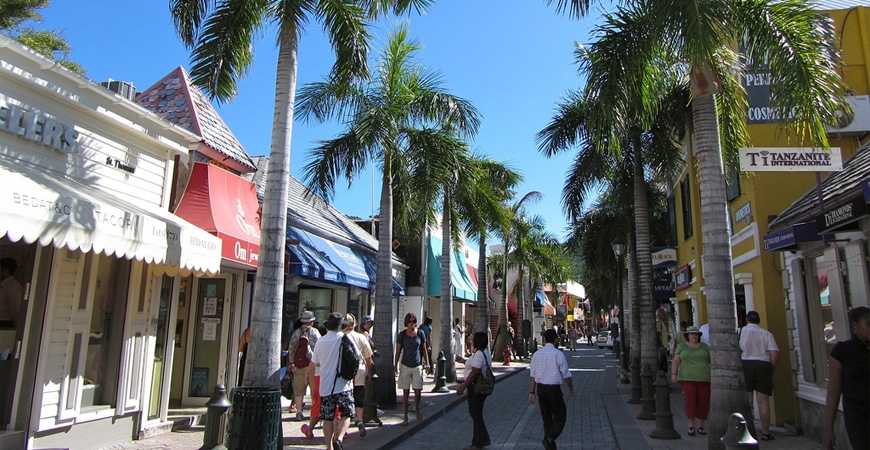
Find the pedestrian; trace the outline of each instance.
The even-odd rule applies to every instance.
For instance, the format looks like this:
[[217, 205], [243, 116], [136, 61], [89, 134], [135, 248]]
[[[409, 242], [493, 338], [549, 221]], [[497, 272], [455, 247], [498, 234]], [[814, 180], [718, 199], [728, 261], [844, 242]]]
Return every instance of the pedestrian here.
[[7, 257], [0, 259], [0, 328], [17, 328], [19, 325], [22, 305], [24, 297], [24, 289], [20, 282], [14, 276], [17, 270], [17, 263], [15, 259]]
[[772, 333], [760, 327], [760, 315], [755, 311], [748, 311], [746, 317], [748, 324], [739, 331], [739, 342], [745, 381], [749, 404], [753, 406], [753, 392], [757, 400], [761, 427], [759, 439], [763, 441], [773, 440], [774, 438], [769, 429], [770, 421], [769, 397], [773, 394], [773, 372], [779, 357], [779, 350]]
[[515, 330], [510, 321], [507, 322], [508, 336], [508, 346], [510, 350], [512, 356], [515, 357], [518, 355], [517, 350], [515, 346], [516, 339], [515, 338]]
[[455, 360], [459, 362], [463, 362], [464, 360], [463, 354], [464, 354], [463, 348], [464, 334], [464, 330], [462, 326], [459, 318], [455, 318], [453, 327], [452, 332], [454, 343], [454, 350]]
[[320, 420], [321, 399], [320, 392], [320, 385], [321, 375], [319, 366], [314, 366], [314, 373], [310, 396], [311, 398], [312, 404], [308, 423], [301, 424], [301, 430], [307, 439], [313, 439], [314, 437], [313, 431], [316, 425]]
[[465, 380], [457, 389], [457, 395], [461, 396], [466, 389], [468, 389], [467, 401], [469, 414], [472, 418], [473, 428], [472, 444], [468, 446], [463, 450], [479, 450], [486, 446], [491, 445], [490, 437], [484, 421], [483, 410], [487, 395], [482, 395], [475, 393], [473, 381], [482, 373], [484, 368], [489, 366], [491, 370], [492, 358], [488, 348], [488, 338], [486, 332], [475, 332], [472, 338], [472, 344], [474, 351], [465, 364]]
[[250, 342], [250, 327], [247, 327], [243, 332], [240, 338], [238, 346], [238, 352], [241, 354], [239, 358], [238, 382], [237, 386], [242, 386], [243, 381], [249, 342]]
[[657, 318], [655, 325], [656, 327], [658, 358], [659, 370], [668, 370], [668, 350], [670, 347], [671, 336], [667, 311], [663, 307], [656, 310]]
[[[424, 363], [427, 370], [430, 365], [426, 350], [428, 346], [427, 337], [417, 329], [417, 318], [415, 314], [410, 312], [405, 315], [404, 322], [406, 329], [399, 332], [397, 337], [394, 375], [398, 377], [398, 387], [403, 390], [403, 399], [402, 403], [404, 419], [401, 425], [408, 426], [408, 413], [410, 388], [414, 390], [414, 402], [416, 417], [418, 422], [423, 420], [423, 416], [420, 410], [421, 393], [423, 385], [423, 379]], [[426, 358], [425, 362], [420, 360]]]
[[704, 436], [706, 432], [704, 425], [709, 413], [711, 389], [710, 350], [708, 346], [700, 341], [702, 333], [696, 327], [692, 326], [687, 328], [684, 334], [686, 342], [678, 345], [671, 365], [671, 382], [678, 382], [683, 390], [686, 416], [689, 421], [688, 435], [693, 437], [697, 433]]
[[587, 326], [586, 329], [586, 333], [585, 331], [587, 342], [587, 346], [592, 346], [593, 344], [593, 332], [591, 328]]
[[[427, 340], [431, 341], [433, 334], [433, 326], [432, 328], [433, 319], [427, 316], [424, 320], [422, 326], [418, 327], [418, 330], [424, 332]], [[432, 350], [431, 345], [427, 347], [428, 358], [430, 363], [429, 368], [430, 374], [434, 374], [434, 364], [432, 356]]]
[[343, 450], [342, 438], [349, 427], [351, 419], [355, 418], [355, 407], [352, 395], [353, 387], [353, 382], [340, 377], [338, 373], [342, 353], [341, 344], [345, 324], [341, 313], [333, 312], [326, 319], [323, 324], [328, 333], [318, 340], [312, 360], [313, 365], [320, 368], [321, 385], [319, 390], [321, 399], [320, 415], [324, 422], [323, 427], [325, 441], [327, 450]]
[[572, 327], [568, 332], [569, 347], [572, 352], [576, 350], [576, 342], [578, 338], [578, 333], [576, 327]]
[[706, 344], [711, 347], [709, 328], [709, 323], [705, 323], [700, 326], [699, 330], [702, 334], [701, 342]]
[[[473, 352], [473, 336], [476, 325], [471, 323], [470, 321], [466, 321], [465, 324], [466, 325], [464, 331], [465, 338], [464, 339], [465, 349], [464, 353], [466, 358], [470, 357]], [[431, 337], [428, 333], [426, 337]], [[431, 360], [431, 354], [430, 356], [430, 362]]]
[[544, 347], [535, 352], [530, 363], [530, 378], [529, 401], [533, 405], [537, 399], [539, 403], [544, 427], [544, 436], [542, 443], [546, 450], [557, 450], [556, 440], [562, 432], [567, 418], [567, 411], [561, 388], [562, 380], [568, 385], [569, 395], [574, 396], [573, 381], [569, 369], [567, 360], [563, 353], [554, 346], [559, 336], [555, 330], [549, 329], [544, 332]]
[[674, 339], [672, 341], [672, 345], [671, 354], [675, 354], [676, 348], [679, 344], [686, 342], [685, 335], [685, 331], [688, 326], [687, 320], [682, 320], [678, 323], [680, 324], [680, 328], [677, 332]]
[[829, 377], [826, 402], [825, 431], [825, 446], [830, 450], [835, 448], [834, 426], [841, 395], [842, 393], [843, 421], [847, 435], [853, 449], [866, 448], [870, 443], [870, 390], [870, 308], [861, 306], [853, 308], [849, 311], [849, 320], [854, 333], [850, 340], [837, 342], [831, 351], [829, 359]]
[[[315, 320], [314, 315], [311, 311], [304, 311], [300, 317], [301, 326], [292, 333], [288, 346], [289, 363], [287, 369], [293, 372], [294, 402], [296, 410], [296, 421], [304, 421], [303, 408], [303, 399], [307, 388], [313, 386], [314, 378], [314, 367], [311, 363], [311, 358], [321, 333], [312, 326]], [[291, 413], [294, 411], [291, 404]]]
[[365, 383], [370, 377], [372, 364], [372, 350], [365, 335], [358, 332], [354, 331], [356, 320], [354, 314], [348, 314], [344, 317], [347, 324], [343, 331], [359, 349], [362, 360], [353, 381], [353, 395], [356, 412], [356, 419], [355, 425], [359, 431], [360, 437], [364, 437], [368, 434], [363, 421], [363, 413], [365, 394]]

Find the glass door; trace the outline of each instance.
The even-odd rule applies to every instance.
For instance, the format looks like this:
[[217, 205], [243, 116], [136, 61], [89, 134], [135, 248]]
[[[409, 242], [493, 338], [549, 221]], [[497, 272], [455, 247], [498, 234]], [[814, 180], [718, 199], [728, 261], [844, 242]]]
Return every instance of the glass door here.
[[172, 308], [173, 292], [177, 283], [175, 277], [164, 275], [161, 278], [160, 296], [158, 301], [156, 315], [152, 313], [152, 327], [157, 330], [154, 334], [155, 342], [153, 352], [151, 372], [151, 391], [147, 413], [147, 421], [153, 421], [161, 418], [161, 413], [164, 408], [165, 397], [163, 394], [165, 390], [165, 382], [169, 377], [167, 373], [167, 364], [171, 356], [168, 352], [173, 349], [166, 344], [172, 342], [169, 325]]
[[193, 298], [194, 306], [191, 310], [191, 320], [189, 331], [188, 355], [185, 373], [183, 404], [192, 405], [204, 404], [210, 397], [216, 384], [227, 385], [226, 360], [230, 332], [229, 321], [232, 299], [232, 279], [230, 274], [211, 278], [198, 278]]

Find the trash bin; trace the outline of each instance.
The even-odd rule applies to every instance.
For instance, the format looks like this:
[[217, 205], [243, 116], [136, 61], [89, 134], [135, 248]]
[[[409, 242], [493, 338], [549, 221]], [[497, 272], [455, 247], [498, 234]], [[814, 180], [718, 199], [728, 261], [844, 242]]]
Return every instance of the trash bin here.
[[281, 424], [281, 391], [265, 388], [240, 387], [232, 390], [232, 396], [229, 421], [229, 433], [227, 442], [228, 448], [235, 450], [273, 450], [277, 448]]

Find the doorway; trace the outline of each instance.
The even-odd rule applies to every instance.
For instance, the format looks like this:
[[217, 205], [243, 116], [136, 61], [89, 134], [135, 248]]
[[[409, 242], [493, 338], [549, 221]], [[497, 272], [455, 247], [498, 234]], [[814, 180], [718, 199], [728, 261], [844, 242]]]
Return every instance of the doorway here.
[[232, 330], [231, 326], [233, 297], [233, 276], [225, 274], [211, 278], [197, 278], [191, 298], [188, 332], [188, 343], [186, 351], [182, 401], [184, 405], [197, 406], [204, 405], [211, 395], [215, 385], [220, 384], [226, 386], [230, 375], [227, 370], [227, 358]]

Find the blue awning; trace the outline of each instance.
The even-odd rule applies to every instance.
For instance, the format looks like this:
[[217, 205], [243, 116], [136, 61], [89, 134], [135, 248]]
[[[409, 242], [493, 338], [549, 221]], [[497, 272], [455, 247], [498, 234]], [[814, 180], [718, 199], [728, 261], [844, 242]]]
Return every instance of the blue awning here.
[[821, 240], [822, 238], [817, 231], [817, 224], [814, 222], [808, 222], [796, 224], [768, 234], [763, 237], [764, 246], [766, 251], [789, 250], [797, 248], [797, 244], [804, 242], [809, 242]]
[[[454, 300], [460, 301], [473, 302], [477, 302], [477, 288], [467, 271], [467, 266], [464, 253], [454, 249], [450, 261], [451, 282], [452, 286]], [[429, 240], [428, 264], [427, 277], [428, 282], [427, 293], [428, 296], [441, 296], [441, 291], [440, 279], [441, 273], [441, 269], [442, 239], [430, 235]]]
[[[355, 286], [374, 291], [376, 276], [376, 258], [352, 249], [346, 246], [298, 229], [287, 227], [287, 240], [294, 242], [287, 246], [290, 257], [290, 264], [287, 273], [318, 279]], [[404, 295], [404, 287], [393, 277], [393, 295], [398, 296]]]
[[545, 292], [541, 290], [536, 290], [535, 293], [535, 303], [540, 306], [542, 307], [548, 304], [549, 303], [546, 296]]

